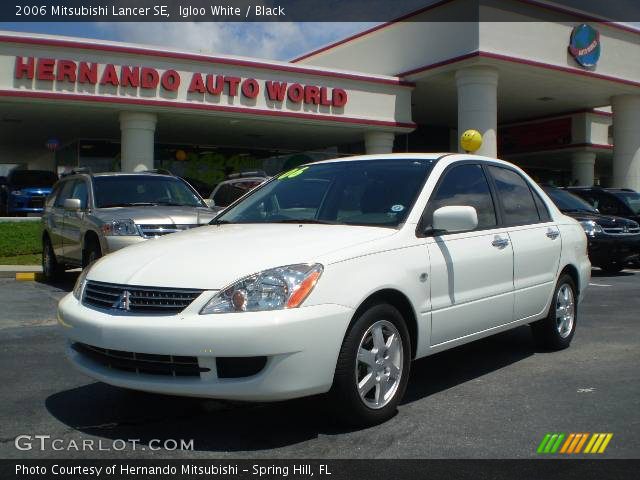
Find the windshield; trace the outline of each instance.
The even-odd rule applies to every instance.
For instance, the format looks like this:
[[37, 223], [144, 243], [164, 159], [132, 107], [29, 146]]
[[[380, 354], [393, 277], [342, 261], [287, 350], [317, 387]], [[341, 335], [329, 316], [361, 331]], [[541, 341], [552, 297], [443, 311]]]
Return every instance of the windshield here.
[[10, 173], [9, 182], [13, 187], [20, 188], [37, 187], [35, 188], [52, 187], [57, 180], [57, 176], [54, 172], [46, 171], [15, 170]]
[[426, 159], [393, 159], [335, 162], [314, 164], [297, 168], [284, 173], [254, 190], [246, 197], [211, 223], [281, 223], [298, 222], [395, 227], [404, 221], [432, 168], [434, 160]]
[[149, 175], [115, 175], [111, 176], [97, 176], [93, 178], [93, 184], [96, 208], [105, 208], [122, 206], [153, 205], [201, 207], [206, 206], [197, 194], [181, 180], [173, 177]]
[[634, 192], [615, 192], [616, 196], [624, 201], [627, 206], [633, 211], [635, 215], [640, 215], [640, 193]]
[[561, 211], [572, 211], [596, 213], [599, 213], [593, 206], [575, 195], [564, 190], [552, 188], [544, 188], [545, 191], [555, 204]]

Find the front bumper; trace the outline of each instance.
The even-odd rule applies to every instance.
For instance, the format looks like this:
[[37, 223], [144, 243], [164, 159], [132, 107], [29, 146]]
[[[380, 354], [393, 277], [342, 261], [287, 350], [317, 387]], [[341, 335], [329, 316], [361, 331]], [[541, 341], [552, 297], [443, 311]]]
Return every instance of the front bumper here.
[[632, 260], [636, 257], [640, 256], [640, 235], [621, 235], [617, 236], [603, 235], [599, 235], [594, 237], [588, 237], [588, 254], [591, 261], [595, 266], [606, 265], [612, 263], [625, 263]]
[[[353, 314], [353, 309], [338, 305], [319, 305], [279, 311], [229, 314], [199, 315], [198, 312], [213, 293], [205, 292], [181, 313], [174, 316], [138, 316], [126, 313], [115, 313], [86, 307], [70, 294], [59, 302], [58, 320], [69, 342], [67, 356], [74, 366], [91, 377], [116, 386], [158, 393], [213, 398], [259, 401], [281, 400], [326, 392], [331, 388], [337, 358], [345, 332]], [[185, 377], [146, 374], [108, 368], [70, 347], [75, 341], [100, 348], [157, 355], [196, 356], [200, 366], [210, 367], [211, 371], [195, 377]], [[215, 366], [217, 357], [249, 357], [266, 356], [267, 362], [263, 369], [253, 376], [236, 378], [218, 378]]]

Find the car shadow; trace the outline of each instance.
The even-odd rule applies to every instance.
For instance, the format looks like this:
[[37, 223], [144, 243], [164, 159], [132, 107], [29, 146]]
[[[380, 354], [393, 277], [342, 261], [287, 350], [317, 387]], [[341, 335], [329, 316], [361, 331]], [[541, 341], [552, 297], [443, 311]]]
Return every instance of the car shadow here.
[[592, 277], [596, 278], [611, 277], [624, 277], [633, 276], [637, 274], [637, 272], [627, 270], [623, 270], [619, 272], [615, 273], [608, 273], [600, 269], [593, 269], [591, 273]]
[[37, 277], [37, 282], [51, 286], [67, 292], [72, 291], [80, 271], [68, 271], [60, 275], [60, 277], [53, 281], [48, 281], [43, 278]]
[[[109, 439], [139, 439], [140, 445], [148, 445], [150, 440], [184, 439], [188, 441], [193, 439], [193, 448], [198, 451], [252, 451], [270, 449], [301, 443], [323, 435], [334, 435], [355, 431], [336, 422], [323, 396], [272, 403], [244, 403], [159, 395], [121, 389], [97, 382], [57, 393], [46, 398], [45, 405], [51, 415], [74, 430]], [[534, 343], [528, 326], [524, 326], [447, 351], [414, 362], [408, 388], [402, 404], [408, 404], [515, 363], [535, 353]]]

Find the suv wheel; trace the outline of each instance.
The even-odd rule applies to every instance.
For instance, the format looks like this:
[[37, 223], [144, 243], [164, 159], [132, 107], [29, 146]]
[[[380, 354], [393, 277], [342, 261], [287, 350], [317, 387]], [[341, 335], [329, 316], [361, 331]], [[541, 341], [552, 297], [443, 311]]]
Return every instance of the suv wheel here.
[[359, 316], [345, 337], [338, 358], [331, 394], [334, 400], [335, 409], [347, 423], [362, 426], [373, 425], [391, 418], [395, 413], [399, 402], [403, 396], [408, 382], [411, 358], [411, 349], [408, 330], [402, 316], [396, 308], [388, 304], [378, 304], [372, 306]]
[[44, 278], [49, 281], [54, 281], [59, 278], [64, 271], [64, 267], [58, 263], [51, 243], [48, 237], [43, 240], [42, 266]]
[[91, 238], [87, 243], [83, 252], [83, 263], [82, 265], [83, 269], [98, 259], [102, 256], [101, 248], [97, 240]]
[[550, 350], [560, 350], [569, 347], [575, 332], [577, 317], [577, 297], [575, 284], [572, 278], [568, 274], [563, 274], [558, 281], [556, 287], [550, 309], [547, 317], [532, 324], [531, 325], [536, 342], [543, 348]]

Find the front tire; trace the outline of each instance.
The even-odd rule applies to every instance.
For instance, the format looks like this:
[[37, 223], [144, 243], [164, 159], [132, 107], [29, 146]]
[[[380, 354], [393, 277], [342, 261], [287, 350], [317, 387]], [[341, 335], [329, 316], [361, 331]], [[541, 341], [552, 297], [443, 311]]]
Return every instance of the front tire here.
[[405, 392], [408, 380], [412, 355], [408, 329], [400, 312], [391, 305], [383, 303], [372, 305], [357, 318], [345, 337], [339, 355], [332, 388], [330, 394], [333, 398], [335, 410], [345, 423], [358, 426], [369, 426], [384, 422], [396, 414], [397, 406]]
[[87, 244], [83, 252], [83, 262], [82, 267], [85, 268], [95, 261], [101, 258], [102, 254], [101, 247], [96, 239], [90, 239]]
[[537, 344], [541, 347], [548, 350], [560, 350], [569, 347], [575, 332], [577, 320], [577, 291], [574, 280], [567, 274], [563, 274], [559, 279], [556, 285], [552, 302], [547, 317], [532, 324], [531, 327]]

